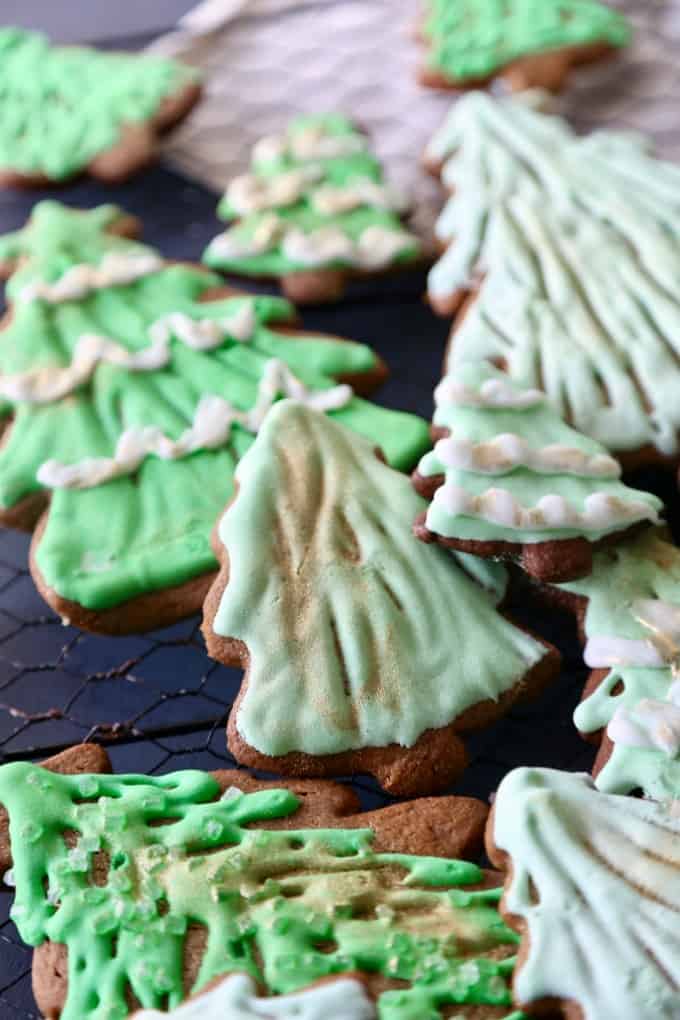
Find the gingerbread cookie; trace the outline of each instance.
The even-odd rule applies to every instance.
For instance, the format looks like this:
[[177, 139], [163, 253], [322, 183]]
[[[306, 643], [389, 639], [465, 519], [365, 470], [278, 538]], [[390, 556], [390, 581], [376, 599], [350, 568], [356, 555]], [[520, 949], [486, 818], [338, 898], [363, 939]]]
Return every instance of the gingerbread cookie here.
[[501, 783], [487, 828], [487, 849], [493, 864], [508, 870], [501, 910], [506, 920], [523, 937], [513, 984], [515, 1002], [537, 1014], [558, 1006], [567, 1020], [675, 1020], [680, 1014], [680, 833], [678, 810], [647, 801], [598, 793], [587, 775], [524, 768], [514, 770]]
[[209, 987], [178, 1007], [169, 1014], [152, 1009], [136, 1012], [132, 1020], [236, 1020], [347, 1020], [377, 1020], [378, 1014], [362, 980], [358, 977], [342, 976], [317, 983], [301, 991], [282, 996], [260, 996], [255, 981], [248, 974], [233, 974], [213, 982]]
[[157, 154], [159, 136], [183, 120], [200, 97], [201, 87], [197, 72], [177, 62], [144, 55], [104, 52], [82, 47], [53, 47], [43, 35], [16, 28], [1, 28], [0, 33], [0, 93], [4, 112], [0, 126], [0, 185], [39, 186], [65, 180], [83, 172], [106, 182], [121, 182], [152, 161]]
[[442, 166], [442, 180], [453, 193], [438, 222], [438, 236], [449, 247], [429, 275], [430, 301], [439, 312], [453, 315], [467, 296], [465, 311], [454, 322], [446, 365], [449, 371], [466, 361], [488, 359], [502, 365], [521, 385], [543, 389], [563, 418], [613, 451], [628, 469], [646, 461], [676, 461], [679, 453], [680, 405], [677, 399], [680, 371], [674, 343], [680, 327], [680, 303], [675, 282], [680, 271], [680, 170], [651, 157], [647, 141], [636, 135], [602, 132], [578, 138], [565, 121], [537, 110], [535, 93], [523, 101], [472, 93], [458, 102], [428, 151], [429, 164]]
[[573, 67], [597, 60], [628, 44], [632, 35], [628, 22], [620, 13], [594, 0], [503, 0], [423, 0], [425, 7], [422, 32], [427, 48], [427, 57], [419, 76], [422, 83], [439, 88], [463, 88], [480, 86], [500, 77], [513, 91], [538, 87], [559, 91]]
[[349, 275], [373, 274], [414, 263], [423, 257], [419, 240], [405, 229], [399, 217], [405, 213], [403, 198], [386, 183], [380, 163], [370, 152], [366, 137], [345, 117], [329, 114], [294, 118], [282, 135], [263, 138], [254, 148], [249, 173], [233, 179], [218, 208], [219, 216], [232, 224], [208, 246], [203, 259], [209, 266], [244, 277], [279, 279], [285, 295], [299, 303], [335, 300], [342, 295]]
[[426, 542], [434, 542], [483, 557], [518, 560], [525, 571], [544, 581], [565, 581], [590, 574], [594, 547], [620, 541], [645, 524], [656, 523], [663, 504], [656, 496], [627, 487], [620, 481], [621, 467], [600, 444], [567, 427], [540, 390], [522, 388], [486, 361], [459, 364], [440, 384], [435, 393], [434, 435], [438, 437], [434, 450], [423, 457], [413, 477], [416, 490], [433, 502], [416, 520], [415, 535]]
[[677, 678], [680, 661], [680, 551], [655, 533], [649, 533], [615, 548], [605, 549], [595, 554], [593, 574], [584, 580], [541, 590], [541, 597], [576, 614], [584, 647], [584, 661], [592, 670], [583, 698], [574, 715], [575, 726], [585, 735], [601, 742], [595, 769], [597, 787], [609, 793], [627, 793], [637, 789], [657, 800], [680, 799], [680, 685]]
[[384, 378], [386, 368], [374, 352], [364, 345], [298, 331], [293, 307], [283, 299], [239, 295], [219, 287], [220, 279], [201, 267], [166, 262], [156, 250], [111, 233], [120, 212], [112, 205], [83, 213], [51, 202], [38, 204], [27, 227], [0, 241], [0, 265], [19, 259], [6, 290], [11, 309], [0, 342], [0, 412], [7, 425], [0, 451], [0, 522], [32, 528], [51, 495], [50, 510], [39, 520], [32, 550], [32, 572], [42, 593], [60, 614], [83, 628], [117, 633], [159, 626], [199, 609], [216, 566], [209, 542], [211, 528], [232, 491], [234, 468], [276, 397], [286, 395], [333, 414], [340, 421], [382, 445], [391, 464], [411, 468], [427, 444], [427, 425], [416, 417], [379, 408], [355, 397]]
[[231, 714], [228, 730], [229, 749], [241, 763], [290, 775], [339, 775], [355, 772], [371, 772], [391, 794], [414, 795], [445, 789], [467, 764], [464, 734], [493, 722], [520, 697], [542, 688], [559, 664], [556, 651], [503, 618], [490, 597], [445, 550], [415, 542], [409, 527], [424, 504], [404, 477], [378, 460], [371, 443], [358, 438], [312, 410], [285, 400], [270, 413], [256, 441], [237, 469], [237, 493], [219, 525], [215, 543], [223, 567], [206, 601], [204, 631], [209, 654], [222, 662], [247, 668], [243, 686]]
[[[34, 991], [42, 1014], [56, 1020], [119, 1020], [138, 1007], [172, 1009], [225, 974], [245, 975], [257, 981], [266, 994], [289, 996], [324, 978], [362, 973], [379, 1016], [389, 1020], [460, 1017], [464, 1020], [494, 1020], [508, 1015], [516, 938], [498, 915], [498, 877], [454, 856], [479, 844], [488, 810], [480, 801], [451, 797], [402, 804], [358, 814], [353, 792], [331, 783], [294, 783], [285, 789], [239, 772], [179, 772], [161, 777], [67, 774], [98, 752], [78, 747], [41, 767], [23, 762], [0, 767], [0, 801], [9, 816], [0, 825], [0, 869], [15, 894], [11, 915], [25, 941], [34, 947]], [[109, 770], [106, 756], [100, 751], [99, 773]]]

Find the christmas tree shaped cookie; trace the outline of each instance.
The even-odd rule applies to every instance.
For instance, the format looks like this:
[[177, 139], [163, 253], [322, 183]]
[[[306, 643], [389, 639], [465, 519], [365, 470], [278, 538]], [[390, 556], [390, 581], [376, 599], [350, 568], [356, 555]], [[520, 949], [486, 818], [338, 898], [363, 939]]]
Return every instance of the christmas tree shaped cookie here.
[[442, 180], [453, 193], [436, 226], [440, 241], [449, 248], [429, 273], [430, 303], [443, 314], [453, 314], [468, 296], [466, 311], [455, 321], [447, 358], [448, 369], [464, 362], [486, 358], [500, 364], [523, 385], [544, 390], [562, 417], [615, 452], [626, 468], [662, 460], [676, 460], [680, 451], [680, 371], [677, 350], [680, 316], [677, 281], [680, 270], [680, 168], [652, 158], [644, 137], [604, 131], [578, 138], [564, 120], [539, 112], [534, 92], [525, 99], [497, 99], [476, 92], [461, 99], [428, 149], [428, 164], [442, 168]]
[[52, 47], [44, 36], [17, 28], [0, 28], [0, 90], [3, 112], [0, 128], [0, 184], [39, 185], [64, 180], [84, 171], [104, 181], [120, 182], [148, 163], [156, 155], [158, 137], [186, 116], [201, 95], [197, 72], [180, 64], [146, 55], [102, 52], [82, 47]]
[[0, 868], [15, 893], [11, 914], [24, 941], [35, 947], [34, 988], [42, 1013], [63, 1020], [121, 1020], [136, 1008], [174, 1010], [189, 996], [230, 973], [257, 982], [266, 995], [290, 997], [327, 978], [364, 973], [366, 991], [352, 990], [364, 1009], [346, 1020], [366, 1020], [366, 995], [376, 1001], [376, 1014], [389, 1020], [450, 1016], [494, 1020], [511, 1012], [509, 984], [518, 939], [499, 918], [497, 877], [454, 855], [481, 837], [487, 811], [481, 802], [452, 797], [398, 805], [368, 813], [356, 813], [355, 795], [330, 783], [299, 782], [286, 790], [237, 772], [178, 772], [160, 777], [114, 776], [81, 771], [93, 759], [106, 770], [106, 756], [84, 745], [46, 763], [57, 772], [22, 762], [0, 768], [0, 802], [8, 813], [0, 828]]
[[332, 300], [341, 295], [348, 275], [377, 273], [418, 260], [422, 254], [419, 240], [405, 229], [399, 217], [405, 212], [403, 199], [386, 183], [381, 165], [369, 150], [366, 137], [346, 118], [332, 114], [298, 117], [291, 122], [283, 135], [263, 138], [254, 148], [250, 172], [232, 181], [218, 208], [219, 215], [231, 224], [213, 240], [203, 256], [208, 265], [239, 276], [280, 279], [285, 294], [299, 303]]
[[418, 538], [484, 557], [518, 559], [529, 574], [546, 581], [568, 580], [590, 574], [594, 546], [624, 539], [635, 527], [656, 522], [663, 505], [655, 495], [626, 487], [620, 480], [621, 467], [599, 444], [566, 426], [539, 390], [522, 388], [486, 361], [462, 364], [443, 379], [436, 392], [435, 432], [439, 437], [434, 450], [423, 457], [413, 478], [416, 489], [432, 501], [427, 512], [420, 515], [415, 528]]
[[428, 49], [425, 66], [421, 70], [420, 78], [423, 83], [437, 87], [461, 88], [483, 84], [499, 76], [514, 90], [541, 87], [557, 91], [561, 88], [572, 67], [596, 60], [627, 44], [631, 35], [630, 27], [622, 14], [595, 0], [452, 0], [425, 0], [424, 36]]
[[229, 719], [229, 748], [241, 763], [294, 775], [374, 774], [389, 792], [410, 795], [444, 789], [467, 763], [462, 736], [495, 720], [522, 694], [538, 689], [552, 674], [557, 663], [555, 651], [506, 620], [486, 592], [446, 550], [414, 541], [410, 523], [425, 505], [406, 479], [376, 458], [374, 447], [307, 407], [285, 400], [272, 411], [237, 472], [238, 493], [219, 525], [217, 545], [223, 567], [206, 601], [204, 631], [209, 653], [220, 661], [247, 668], [242, 689]]
[[611, 793], [626, 793], [640, 789], [648, 796], [659, 800], [680, 799], [680, 572], [680, 551], [651, 531], [633, 541], [595, 553], [593, 573], [589, 578], [542, 591], [550, 602], [576, 613], [584, 646], [584, 660], [592, 671], [584, 696], [573, 717], [577, 727], [583, 733], [602, 737], [595, 768], [597, 787]]
[[485, 835], [489, 858], [507, 873], [501, 910], [508, 923], [523, 936], [513, 987], [514, 1000], [538, 1016], [557, 1008], [561, 1016], [576, 1020], [661, 1020], [672, 1020], [680, 1014], [680, 819], [676, 808], [635, 798], [600, 794], [588, 776], [545, 769], [518, 768], [509, 774], [500, 785]]
[[426, 424], [415, 417], [382, 409], [357, 399], [352, 392], [373, 386], [384, 374], [384, 366], [367, 346], [295, 331], [293, 306], [278, 298], [238, 296], [216, 288], [220, 280], [202, 267], [166, 263], [155, 250], [109, 232], [119, 214], [113, 206], [80, 213], [55, 203], [40, 203], [25, 229], [0, 240], [0, 264], [19, 261], [6, 289], [11, 312], [0, 341], [0, 414], [8, 423], [0, 453], [0, 520], [4, 523], [32, 527], [51, 492], [50, 509], [38, 525], [32, 552], [32, 572], [42, 592], [61, 615], [84, 627], [117, 632], [154, 626], [198, 609], [216, 565], [209, 544], [210, 531], [232, 490], [234, 465], [249, 445], [268, 409], [279, 395], [292, 396], [327, 412], [384, 448], [389, 461], [403, 468], [416, 461], [427, 440]]

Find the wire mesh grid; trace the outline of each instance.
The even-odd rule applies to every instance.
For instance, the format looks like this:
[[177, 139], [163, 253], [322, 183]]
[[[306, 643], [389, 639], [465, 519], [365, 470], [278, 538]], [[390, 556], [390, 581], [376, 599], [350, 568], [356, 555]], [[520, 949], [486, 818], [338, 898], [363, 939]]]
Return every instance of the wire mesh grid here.
[[[96, 637], [63, 625], [38, 596], [27, 568], [29, 536], [0, 531], [0, 763], [25, 757], [40, 759], [85, 739], [105, 744], [117, 771], [155, 773], [186, 767], [211, 769], [236, 765], [226, 750], [224, 727], [240, 682], [240, 672], [219, 666], [207, 659], [197, 617], [156, 632], [123, 639]], [[516, 707], [505, 719], [469, 741], [471, 764], [452, 792], [487, 798], [510, 767], [525, 762], [575, 770], [589, 769], [595, 750], [580, 739], [571, 721], [586, 676], [572, 622], [565, 617], [518, 604], [513, 615], [559, 646], [565, 660], [560, 677], [538, 701]], [[307, 312], [304, 326], [371, 343], [391, 366], [392, 376], [377, 398], [381, 403], [431, 416], [433, 387], [439, 377], [448, 324], [433, 317], [422, 301], [424, 277], [414, 274], [356, 288], [342, 305]], [[220, 227], [215, 217], [215, 194], [160, 166], [113, 192], [86, 181], [65, 188], [58, 197], [72, 205], [89, 207], [104, 201], [116, 201], [144, 221], [146, 239], [169, 257], [196, 258]], [[567, 106], [589, 127], [611, 122], [628, 127], [656, 119], [654, 132], [667, 155], [680, 150], [680, 133], [667, 113], [680, 91], [680, 73], [669, 58], [677, 49], [680, 30], [668, 11], [680, 11], [680, 4], [650, 0], [644, 10], [655, 28], [644, 35], [636, 60], [639, 73], [626, 76], [616, 102], [594, 117], [587, 91], [574, 87]], [[40, 1020], [31, 993], [31, 951], [22, 944], [8, 915], [12, 897], [0, 891], [0, 1020]], [[4, 193], [0, 194], [0, 232], [22, 225], [40, 194]], [[672, 477], [651, 472], [631, 480], [657, 492], [668, 503], [670, 524], [680, 521], [680, 504]], [[351, 781], [365, 807], [376, 807], [391, 801], [371, 780], [360, 777]], [[664, 83], [646, 87], [648, 67], [656, 58]]]

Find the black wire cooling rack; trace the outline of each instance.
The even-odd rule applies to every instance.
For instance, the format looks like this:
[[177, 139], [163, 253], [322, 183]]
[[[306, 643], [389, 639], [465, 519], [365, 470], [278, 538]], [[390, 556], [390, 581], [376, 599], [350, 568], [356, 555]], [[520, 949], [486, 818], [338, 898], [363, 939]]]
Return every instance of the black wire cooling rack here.
[[[240, 672], [213, 664], [206, 655], [197, 617], [149, 634], [120, 639], [92, 636], [62, 624], [37, 594], [27, 568], [29, 536], [0, 530], [0, 763], [23, 758], [41, 759], [86, 739], [105, 744], [117, 771], [152, 773], [189, 767], [206, 769], [236, 766], [226, 750], [224, 727], [240, 683]], [[540, 700], [514, 709], [506, 718], [470, 741], [471, 764], [452, 792], [488, 798], [508, 769], [522, 762], [575, 770], [589, 770], [595, 751], [578, 737], [570, 720], [586, 678], [573, 624], [567, 617], [516, 605], [512, 613], [559, 647], [564, 659], [562, 674]], [[343, 304], [305, 313], [303, 326], [371, 343], [388, 362], [393, 374], [376, 398], [380, 402], [431, 417], [433, 388], [439, 377], [448, 324], [433, 317], [423, 301], [424, 276], [413, 274], [357, 288]], [[116, 201], [144, 222], [144, 237], [170, 258], [196, 259], [220, 226], [214, 215], [216, 195], [159, 166], [118, 189], [106, 189], [86, 180], [63, 189], [55, 196], [72, 205], [88, 207], [107, 201]], [[21, 942], [8, 916], [11, 896], [0, 891], [0, 1020], [39, 1020], [30, 989], [31, 952]], [[41, 193], [0, 192], [0, 234], [22, 225]], [[666, 501], [670, 526], [680, 521], [680, 506], [674, 478], [657, 472], [640, 473], [630, 481], [657, 492]], [[360, 777], [351, 782], [367, 808], [391, 801], [372, 781]], [[648, 0], [650, 7], [661, 8], [660, 0]]]

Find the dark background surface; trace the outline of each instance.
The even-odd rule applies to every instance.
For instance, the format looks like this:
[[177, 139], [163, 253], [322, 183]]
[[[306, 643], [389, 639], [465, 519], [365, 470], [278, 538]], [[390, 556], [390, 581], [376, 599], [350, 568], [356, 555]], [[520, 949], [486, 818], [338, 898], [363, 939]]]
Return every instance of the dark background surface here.
[[[0, 531], [0, 763], [23, 757], [41, 758], [88, 738], [106, 743], [117, 771], [153, 772], [188, 767], [214, 768], [233, 763], [225, 751], [224, 727], [241, 673], [218, 666], [206, 657], [197, 617], [158, 632], [126, 639], [96, 637], [62, 625], [37, 594], [27, 569], [28, 536]], [[390, 365], [392, 376], [375, 400], [431, 417], [433, 388], [439, 377], [448, 324], [434, 317], [423, 301], [424, 275], [415, 274], [361, 287], [340, 305], [305, 311], [303, 325], [370, 343]], [[539, 614], [519, 604], [514, 613], [559, 646], [565, 656], [562, 676], [539, 702], [515, 709], [505, 720], [471, 740], [472, 763], [454, 791], [487, 798], [510, 766], [525, 763], [581, 770], [591, 767], [594, 750], [577, 736], [570, 718], [585, 678], [572, 622], [551, 612]], [[214, 213], [217, 196], [160, 165], [120, 188], [105, 188], [85, 180], [59, 190], [55, 196], [70, 204], [87, 207], [114, 200], [144, 220], [145, 238], [169, 257], [196, 259], [220, 227]], [[30, 951], [23, 947], [7, 917], [11, 895], [0, 891], [0, 1020], [38, 1020], [30, 989]], [[40, 13], [41, 4], [0, 4], [1, 20], [58, 30], [59, 38], [93, 38], [100, 15], [99, 37], [113, 36], [121, 15], [110, 3], [91, 3], [86, 17], [74, 18], [70, 3], [56, 4]], [[22, 225], [42, 193], [0, 192], [0, 233]], [[128, 25], [133, 32], [158, 28], [189, 5], [179, 0], [155, 1], [153, 15], [141, 4]], [[653, 489], [668, 501], [670, 522], [679, 519], [673, 479], [656, 472], [632, 479]], [[360, 778], [353, 783], [368, 807], [389, 801], [370, 781]]]

